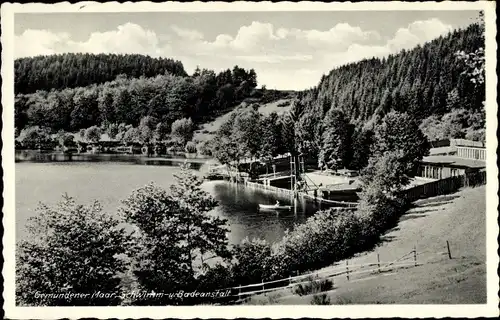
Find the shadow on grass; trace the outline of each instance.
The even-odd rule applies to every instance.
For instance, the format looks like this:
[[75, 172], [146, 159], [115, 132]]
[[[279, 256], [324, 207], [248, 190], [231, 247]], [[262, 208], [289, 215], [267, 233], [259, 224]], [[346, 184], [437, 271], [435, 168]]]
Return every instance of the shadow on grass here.
[[458, 198], [460, 198], [460, 196], [451, 194], [453, 195], [443, 195], [437, 196], [433, 198], [423, 199], [418, 200], [414, 203], [413, 207], [422, 207], [426, 205], [435, 203], [444, 202], [448, 202]]
[[395, 236], [389, 235], [382, 235], [380, 238], [380, 242], [379, 242], [380, 244], [394, 241], [396, 238]]
[[[410, 214], [402, 216], [399, 221], [401, 222], [403, 221], [416, 219], [420, 218], [425, 217], [428, 215], [426, 214], [421, 214], [422, 212], [418, 212], [418, 214]], [[426, 211], [423, 212], [425, 212], [429, 212], [438, 211], [436, 210], [430, 210]]]
[[443, 201], [431, 203], [418, 206], [417, 205], [417, 209], [419, 207], [427, 208], [428, 207], [435, 207], [440, 206], [454, 202], [450, 200], [451, 201]]

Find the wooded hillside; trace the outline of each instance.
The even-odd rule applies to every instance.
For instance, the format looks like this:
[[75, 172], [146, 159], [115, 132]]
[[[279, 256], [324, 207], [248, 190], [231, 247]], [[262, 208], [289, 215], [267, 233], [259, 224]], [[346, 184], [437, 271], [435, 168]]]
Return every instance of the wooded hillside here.
[[464, 63], [457, 58], [457, 51], [472, 52], [484, 46], [483, 29], [480, 24], [474, 24], [463, 30], [458, 30], [410, 50], [381, 59], [373, 58], [350, 64], [334, 69], [324, 76], [316, 87], [301, 94], [300, 101], [309, 117], [320, 119], [331, 109], [341, 109], [352, 123], [360, 124], [381, 118], [391, 110], [407, 112], [417, 119], [422, 120], [430, 116], [442, 116], [456, 109], [466, 110], [468, 115], [482, 113], [485, 90], [484, 85], [473, 84], [468, 76], [464, 74]]
[[[15, 126], [19, 131], [28, 126], [38, 126], [56, 130], [75, 131], [95, 125], [99, 126], [108, 123], [121, 123], [136, 126], [143, 117], [150, 116], [170, 126], [176, 119], [191, 118], [195, 122], [203, 121], [228, 109], [233, 107], [247, 97], [261, 97], [263, 92], [256, 92], [257, 76], [254, 70], [246, 70], [235, 66], [232, 70], [228, 69], [216, 74], [213, 70], [199, 69], [191, 76], [168, 74], [148, 78], [144, 77], [135, 78], [120, 74], [115, 80], [99, 84], [94, 83], [90, 86], [47, 91], [42, 90], [29, 94], [17, 94], [15, 102]], [[93, 69], [89, 67], [86, 72]]]
[[15, 72], [15, 93], [31, 93], [40, 90], [50, 91], [52, 89], [58, 90], [68, 88], [82, 87], [94, 84], [99, 84], [113, 80], [120, 74], [136, 78], [141, 76], [148, 77], [165, 74], [167, 72], [174, 75], [185, 76], [187, 75], [181, 62], [166, 58], [157, 58], [136, 54], [119, 55], [115, 54], [96, 54], [69, 53], [63, 54], [16, 59], [14, 64]]

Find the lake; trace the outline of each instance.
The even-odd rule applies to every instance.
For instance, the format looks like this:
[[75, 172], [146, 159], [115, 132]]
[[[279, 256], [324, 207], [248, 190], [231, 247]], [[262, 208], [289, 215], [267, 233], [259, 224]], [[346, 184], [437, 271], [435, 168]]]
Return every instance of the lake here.
[[[64, 193], [74, 197], [78, 203], [88, 204], [97, 199], [107, 212], [114, 213], [121, 204], [121, 201], [129, 196], [133, 190], [152, 182], [166, 189], [174, 182], [174, 175], [179, 171], [178, 164], [182, 162], [177, 159], [148, 159], [141, 156], [105, 155], [73, 155], [70, 160], [68, 155], [51, 153], [41, 154], [23, 151], [16, 151], [15, 177], [16, 181], [16, 240], [26, 236], [24, 226], [28, 218], [36, 214], [36, 208], [40, 202], [51, 205], [59, 201]], [[278, 214], [271, 212], [259, 212], [258, 203], [273, 204], [278, 200], [284, 204], [291, 204], [289, 198], [265, 193], [260, 190], [251, 190], [243, 186], [221, 181], [208, 181], [202, 187], [219, 201], [219, 205], [213, 213], [228, 220], [230, 231], [228, 236], [230, 244], [236, 244], [246, 237], [258, 237], [274, 242], [281, 239], [286, 229], [292, 229], [295, 223], [302, 223], [319, 209], [318, 205], [311, 201], [297, 201], [292, 211]], [[203, 170], [203, 163], [207, 160], [193, 159], [192, 168], [198, 171]]]

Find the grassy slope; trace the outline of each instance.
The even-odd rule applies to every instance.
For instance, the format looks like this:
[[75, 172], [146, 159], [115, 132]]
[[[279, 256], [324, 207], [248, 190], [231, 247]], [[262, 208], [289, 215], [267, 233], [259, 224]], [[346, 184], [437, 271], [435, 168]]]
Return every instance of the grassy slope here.
[[[244, 108], [249, 107], [246, 103], [242, 103], [233, 110], [218, 117], [214, 120], [210, 122], [203, 125], [200, 129], [196, 131], [194, 135], [193, 140], [200, 141], [204, 141], [209, 140], [213, 138], [215, 133], [225, 121], [227, 121], [232, 113], [236, 110], [240, 108]], [[279, 114], [283, 113], [289, 110], [291, 106], [283, 107], [278, 107], [277, 105], [285, 101], [289, 101], [292, 99], [282, 99], [270, 103], [264, 104], [260, 107], [258, 111], [266, 116], [272, 112], [275, 112]], [[203, 131], [209, 131], [204, 133]]]
[[[377, 249], [349, 260], [350, 265], [377, 261], [377, 251], [380, 255], [381, 261], [392, 261], [412, 250], [415, 244], [419, 253], [418, 261], [429, 261], [421, 266], [400, 270], [394, 273], [340, 284], [336, 279], [337, 288], [328, 292], [332, 304], [419, 303], [486, 303], [486, 297], [486, 229], [485, 186], [476, 188], [466, 189], [452, 195], [436, 197], [418, 201], [415, 207], [402, 216], [397, 227], [386, 234], [383, 242]], [[272, 294], [279, 304], [310, 304], [311, 296], [300, 297], [287, 291]], [[450, 243], [453, 259], [449, 260], [445, 253], [447, 239]], [[269, 298], [260, 296], [252, 299], [251, 303], [266, 302]]]

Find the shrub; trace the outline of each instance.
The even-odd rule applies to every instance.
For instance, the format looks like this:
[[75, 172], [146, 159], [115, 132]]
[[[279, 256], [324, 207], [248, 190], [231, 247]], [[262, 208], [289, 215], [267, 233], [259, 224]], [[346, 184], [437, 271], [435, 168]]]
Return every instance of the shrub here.
[[188, 153], [196, 153], [197, 151], [197, 149], [195, 143], [191, 141], [190, 141], [186, 144], [185, 149], [185, 151]]
[[311, 305], [330, 305], [331, 303], [330, 297], [325, 294], [318, 294], [313, 296], [311, 301]]
[[382, 232], [396, 224], [399, 218], [400, 212], [404, 210], [405, 202], [401, 199], [391, 197], [380, 190], [382, 189], [373, 183], [365, 186], [363, 191], [360, 196], [360, 199], [356, 216], [362, 221], [362, 225], [364, 240], [370, 242], [376, 242], [376, 240]]
[[268, 293], [267, 295], [266, 293], [267, 300], [270, 305], [278, 304], [280, 299], [282, 295], [281, 293]]
[[466, 135], [465, 138], [469, 140], [485, 142], [486, 140], [486, 134], [485, 129], [479, 129], [477, 130], [469, 130]]
[[171, 126], [171, 132], [172, 136], [180, 141], [182, 145], [183, 145], [192, 138], [194, 130], [194, 125], [191, 119], [189, 118], [182, 118], [184, 119], [179, 119], [173, 122]]
[[284, 294], [281, 292], [271, 292], [264, 294], [264, 295], [252, 296], [248, 298], [246, 304], [253, 305], [276, 305], [280, 303], [280, 299]]
[[296, 226], [293, 232], [286, 233], [282, 240], [276, 245], [274, 254], [278, 256], [280, 261], [279, 267], [274, 270], [282, 276], [291, 274], [295, 271], [303, 271], [314, 270], [331, 264], [331, 263], [342, 259], [348, 257], [359, 250], [358, 242], [362, 236], [361, 231], [361, 222], [357, 216], [353, 214], [342, 214], [340, 209], [331, 209], [319, 212], [309, 218], [304, 224]]
[[56, 144], [51, 138], [48, 130], [44, 128], [41, 128], [37, 126], [32, 127], [28, 127], [23, 129], [20, 133], [17, 139], [21, 142], [24, 147], [30, 149], [41, 148], [45, 148], [49, 149], [54, 147]]
[[316, 279], [311, 276], [307, 278], [305, 278], [309, 280], [308, 282], [304, 284], [300, 284], [295, 287], [294, 293], [299, 295], [301, 296], [332, 290], [333, 288], [333, 283], [331, 280], [327, 279]]
[[240, 244], [235, 246], [232, 251], [233, 255], [236, 260], [232, 267], [232, 272], [234, 276], [235, 283], [242, 284], [248, 284], [260, 282], [269, 279], [271, 275], [271, 270], [272, 266], [270, 256], [271, 258], [271, 246], [265, 240], [255, 239], [250, 240], [246, 237]]
[[155, 151], [157, 155], [162, 155], [166, 154], [167, 149], [164, 143], [156, 143], [155, 146]]
[[215, 266], [207, 267], [207, 270], [202, 274], [200, 274], [197, 280], [198, 282], [197, 289], [207, 292], [231, 287], [235, 285], [233, 278], [231, 267], [220, 263], [217, 263]]
[[[16, 271], [16, 299], [18, 304], [35, 306], [114, 305], [120, 305], [121, 287], [119, 275], [126, 270], [126, 265], [118, 256], [124, 253], [128, 243], [128, 237], [123, 229], [118, 226], [120, 222], [102, 211], [100, 204], [96, 202], [89, 206], [78, 205], [71, 197], [65, 196], [62, 201], [53, 207], [42, 205], [37, 209], [38, 215], [30, 219], [28, 225], [29, 238], [20, 241], [17, 248]], [[38, 293], [57, 293], [66, 294], [73, 293], [88, 294], [88, 296], [75, 298], [61, 296], [53, 298], [35, 295]], [[115, 297], [91, 297], [92, 294], [99, 291], [108, 294], [113, 294]]]
[[99, 127], [95, 126], [91, 126], [85, 130], [85, 140], [91, 142], [97, 142], [100, 140], [101, 136], [101, 130]]
[[200, 155], [211, 156], [212, 156], [212, 147], [210, 141], [201, 141], [197, 143], [196, 147], [197, 151]]

